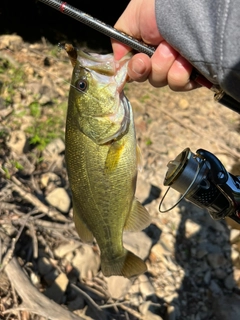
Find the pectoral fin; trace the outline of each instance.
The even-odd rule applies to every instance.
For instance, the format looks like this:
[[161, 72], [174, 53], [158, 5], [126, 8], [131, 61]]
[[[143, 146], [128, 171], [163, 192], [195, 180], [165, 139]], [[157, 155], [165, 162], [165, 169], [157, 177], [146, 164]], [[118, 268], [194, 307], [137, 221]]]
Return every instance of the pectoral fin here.
[[105, 172], [108, 173], [112, 172], [113, 171], [117, 168], [122, 152], [124, 148], [124, 142], [122, 141], [116, 141], [112, 143], [109, 149], [105, 163]]
[[83, 242], [93, 242], [94, 237], [93, 236], [92, 232], [90, 231], [86, 225], [82, 220], [80, 217], [80, 215], [77, 211], [75, 207], [73, 205], [73, 221], [74, 219], [76, 229], [80, 237]]
[[125, 224], [124, 231], [140, 231], [146, 228], [151, 222], [151, 218], [146, 208], [136, 199], [134, 199], [132, 205], [131, 211], [127, 220]]

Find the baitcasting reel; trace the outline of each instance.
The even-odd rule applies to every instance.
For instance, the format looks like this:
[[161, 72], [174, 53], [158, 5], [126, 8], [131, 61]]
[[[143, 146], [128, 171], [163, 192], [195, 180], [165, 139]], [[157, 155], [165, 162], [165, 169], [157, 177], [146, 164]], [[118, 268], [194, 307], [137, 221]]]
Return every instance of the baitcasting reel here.
[[[189, 148], [186, 148], [173, 160], [168, 163], [168, 170], [165, 177], [164, 185], [169, 187], [162, 200], [159, 207], [160, 212], [165, 212], [170, 210], [174, 207], [184, 198], [201, 208], [207, 209], [213, 219], [223, 219], [227, 216], [240, 223], [240, 177], [234, 176], [228, 172], [226, 170], [218, 158], [208, 151], [199, 148], [194, 155]], [[170, 209], [163, 211], [161, 209], [162, 203], [170, 187], [174, 189], [182, 194], [179, 201]]]

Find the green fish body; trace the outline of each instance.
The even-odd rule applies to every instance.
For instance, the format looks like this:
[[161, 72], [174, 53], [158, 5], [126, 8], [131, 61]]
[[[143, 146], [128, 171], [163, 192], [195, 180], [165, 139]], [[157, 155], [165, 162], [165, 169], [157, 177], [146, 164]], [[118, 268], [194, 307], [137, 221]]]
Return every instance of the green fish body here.
[[123, 231], [140, 231], [150, 224], [150, 218], [147, 211], [134, 196], [135, 192], [139, 157], [139, 153], [136, 141], [132, 109], [130, 104], [123, 92], [123, 87], [126, 81], [128, 57], [119, 62], [115, 62], [112, 55], [106, 55], [88, 54], [82, 51], [77, 51], [77, 56], [75, 60], [69, 97], [68, 109], [66, 125], [66, 161], [73, 203], [73, 216], [77, 231], [81, 239], [86, 242], [91, 242], [95, 237], [101, 252], [101, 270], [105, 276], [121, 275], [129, 278], [141, 274], [147, 270], [144, 261], [123, 247]]

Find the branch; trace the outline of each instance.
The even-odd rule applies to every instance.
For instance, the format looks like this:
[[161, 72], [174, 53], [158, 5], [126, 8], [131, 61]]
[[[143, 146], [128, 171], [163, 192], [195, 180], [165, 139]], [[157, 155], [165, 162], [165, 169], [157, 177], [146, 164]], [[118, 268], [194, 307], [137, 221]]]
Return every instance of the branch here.
[[20, 307], [16, 308], [16, 310], [26, 310], [33, 314], [37, 314], [47, 319], [52, 320], [85, 320], [85, 318], [80, 317], [71, 312], [66, 310], [59, 305], [54, 302], [46, 297], [42, 294], [32, 285], [15, 258], [13, 258], [7, 265], [5, 268], [5, 271], [10, 281], [17, 292], [21, 298], [23, 302]]

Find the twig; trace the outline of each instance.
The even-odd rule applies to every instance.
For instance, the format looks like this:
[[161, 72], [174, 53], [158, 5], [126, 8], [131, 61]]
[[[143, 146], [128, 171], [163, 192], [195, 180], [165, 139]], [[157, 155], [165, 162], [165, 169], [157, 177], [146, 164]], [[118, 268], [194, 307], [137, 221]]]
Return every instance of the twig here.
[[0, 272], [1, 272], [11, 259], [13, 255], [15, 248], [15, 246], [25, 226], [28, 225], [28, 220], [32, 214], [36, 213], [37, 211], [35, 210], [33, 210], [31, 211], [25, 215], [25, 219], [21, 219], [21, 228], [19, 229], [16, 237], [12, 239], [11, 247], [6, 254], [3, 260], [3, 262], [0, 268]]
[[107, 319], [107, 315], [106, 314], [94, 301], [87, 293], [82, 290], [77, 286], [71, 283], [71, 287], [75, 289], [78, 293], [80, 293], [83, 298], [84, 298], [87, 303], [92, 309], [95, 313], [97, 317], [99, 320], [103, 320]]
[[[15, 289], [11, 281], [10, 280], [13, 297], [14, 307], [15, 308], [18, 306], [16, 293], [15, 290]], [[20, 315], [18, 310], [17, 315], [18, 319], [21, 320]]]
[[9, 279], [12, 283], [19, 296], [20, 296], [23, 302], [19, 307], [11, 310], [7, 310], [2, 313], [6, 314], [13, 311], [24, 310], [34, 314], [37, 314], [49, 320], [84, 320], [84, 318], [80, 317], [69, 311], [64, 309], [53, 301], [49, 299], [39, 292], [31, 283], [28, 278], [25, 274], [15, 258], [13, 258], [4, 269]]
[[13, 175], [12, 180], [13, 181], [9, 181], [12, 189], [13, 190], [16, 192], [27, 201], [29, 202], [41, 211], [50, 217], [59, 221], [66, 222], [68, 222], [68, 219], [62, 214], [56, 210], [52, 208], [51, 209], [42, 203], [39, 199], [29, 192], [25, 191], [20, 181], [16, 179]]
[[114, 307], [121, 306], [129, 303], [127, 302], [123, 302], [125, 301], [121, 302], [115, 302], [110, 304], [106, 304], [99, 307], [102, 309], [105, 309]]
[[144, 318], [140, 313], [134, 310], [133, 309], [122, 304], [123, 305], [118, 306], [120, 307], [124, 310], [131, 314], [135, 317], [140, 320], [142, 319], [143, 320]]
[[56, 230], [70, 230], [74, 228], [74, 223], [72, 222], [68, 222], [68, 224], [62, 224], [54, 222], [37, 219], [34, 219], [34, 223], [39, 226], [44, 228]]
[[37, 259], [38, 257], [38, 243], [34, 227], [32, 223], [29, 223], [28, 226], [32, 239], [33, 243], [33, 255], [34, 259]]
[[39, 236], [38, 234], [38, 240], [45, 248], [46, 253], [48, 253], [51, 258], [54, 259], [54, 254], [51, 249], [44, 237], [40, 234]]
[[93, 281], [86, 280], [86, 284], [90, 287], [94, 289], [96, 289], [96, 291], [98, 291], [102, 296], [102, 293], [105, 297], [105, 299], [109, 299], [110, 297], [110, 295], [106, 288], [105, 289], [102, 282], [102, 284], [98, 284], [96, 280], [96, 278], [94, 278]]
[[13, 210], [19, 207], [15, 204], [10, 203], [6, 202], [1, 202], [0, 205], [0, 211], [5, 210]]
[[83, 283], [79, 283], [78, 286], [82, 288], [81, 289], [85, 290], [90, 292], [90, 293], [94, 298], [95, 299], [105, 299], [107, 298], [106, 295], [101, 293], [97, 290], [91, 287], [87, 286], [86, 287]]
[[23, 223], [20, 229], [17, 234], [16, 238], [13, 238], [12, 240], [10, 249], [8, 250], [3, 260], [3, 262], [0, 268], [0, 273], [4, 268], [7, 264], [8, 264], [11, 259], [12, 259], [15, 248], [15, 246], [25, 226], [27, 221], [27, 219], [26, 218], [25, 223]]
[[0, 265], [2, 265], [2, 240], [0, 236]]

